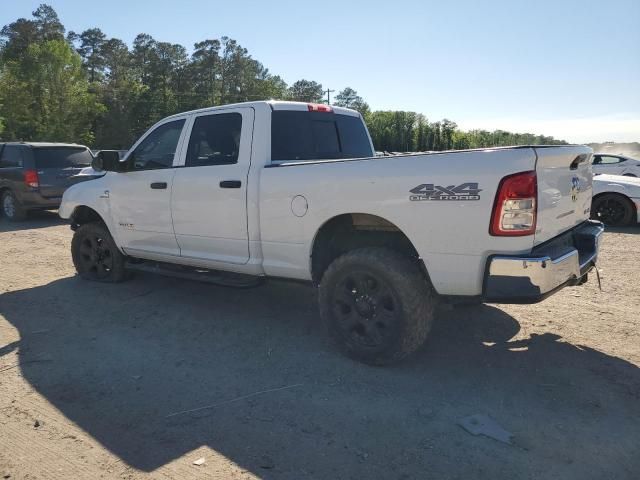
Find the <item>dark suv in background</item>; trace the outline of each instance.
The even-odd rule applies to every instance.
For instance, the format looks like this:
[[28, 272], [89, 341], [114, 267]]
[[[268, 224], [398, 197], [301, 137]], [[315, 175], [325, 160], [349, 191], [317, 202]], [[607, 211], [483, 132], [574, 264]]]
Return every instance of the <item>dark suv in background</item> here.
[[91, 165], [93, 157], [89, 149], [85, 146], [74, 144], [23, 142], [0, 143], [0, 212], [9, 220], [23, 220], [29, 210], [58, 208], [64, 191], [73, 184], [92, 178], [76, 176], [82, 169]]

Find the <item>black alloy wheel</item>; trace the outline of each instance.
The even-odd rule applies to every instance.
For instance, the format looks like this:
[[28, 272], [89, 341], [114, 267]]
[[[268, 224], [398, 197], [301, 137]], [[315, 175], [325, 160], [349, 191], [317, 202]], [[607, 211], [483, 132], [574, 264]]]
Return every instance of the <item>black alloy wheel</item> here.
[[633, 206], [627, 198], [618, 194], [606, 194], [598, 196], [594, 199], [592, 207], [592, 218], [601, 221], [606, 225], [611, 226], [624, 226], [630, 224], [633, 218], [634, 212]]

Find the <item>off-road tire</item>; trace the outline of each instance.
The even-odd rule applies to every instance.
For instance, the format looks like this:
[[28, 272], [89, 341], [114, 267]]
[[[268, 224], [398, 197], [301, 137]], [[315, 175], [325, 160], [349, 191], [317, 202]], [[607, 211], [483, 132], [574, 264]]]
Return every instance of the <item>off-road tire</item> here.
[[79, 226], [73, 236], [71, 249], [73, 262], [77, 272], [83, 279], [94, 281], [112, 283], [121, 282], [129, 278], [129, 273], [125, 268], [125, 258], [116, 245], [106, 226], [101, 222], [91, 222]]
[[[2, 194], [0, 200], [0, 210], [3, 216], [8, 220], [13, 222], [22, 221], [26, 219], [27, 215], [27, 210], [21, 206], [18, 200], [14, 194], [9, 190], [5, 190]], [[12, 208], [10, 209], [5, 206], [5, 202], [11, 202]]]
[[336, 344], [347, 356], [370, 365], [383, 365], [397, 362], [415, 351], [424, 344], [433, 322], [436, 296], [432, 287], [414, 259], [387, 248], [369, 247], [350, 251], [334, 260], [323, 275], [319, 288], [319, 300], [320, 314]]

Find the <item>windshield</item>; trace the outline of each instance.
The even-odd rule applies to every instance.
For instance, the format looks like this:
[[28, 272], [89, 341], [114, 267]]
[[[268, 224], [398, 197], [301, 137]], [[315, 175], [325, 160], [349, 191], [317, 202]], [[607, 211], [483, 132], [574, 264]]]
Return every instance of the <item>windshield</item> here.
[[82, 147], [47, 147], [43, 148], [33, 148], [36, 168], [41, 169], [55, 168], [60, 169], [76, 167], [85, 167], [90, 166], [93, 158], [89, 150]]

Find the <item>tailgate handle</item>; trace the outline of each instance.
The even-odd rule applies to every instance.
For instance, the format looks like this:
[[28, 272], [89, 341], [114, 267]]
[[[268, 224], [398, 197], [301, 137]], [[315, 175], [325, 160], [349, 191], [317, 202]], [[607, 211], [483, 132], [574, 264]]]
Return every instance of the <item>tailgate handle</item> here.
[[582, 154], [578, 156], [577, 156], [570, 165], [570, 170], [576, 170], [580, 164], [585, 162], [587, 158], [587, 154]]
[[155, 182], [150, 184], [150, 188], [153, 189], [166, 189], [168, 185], [167, 184], [166, 182]]

